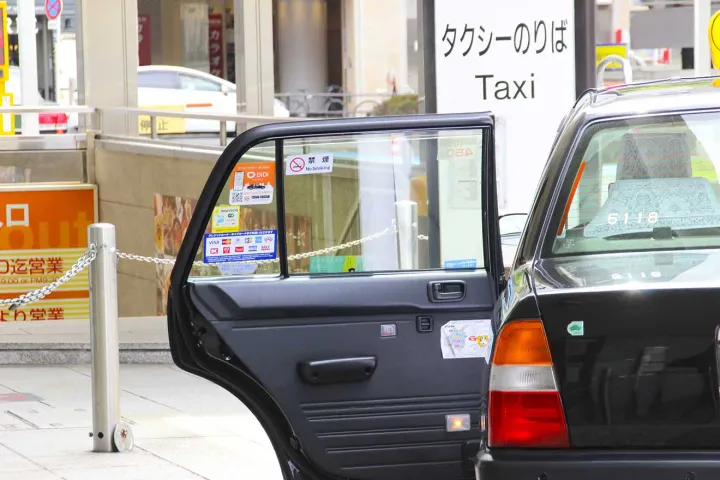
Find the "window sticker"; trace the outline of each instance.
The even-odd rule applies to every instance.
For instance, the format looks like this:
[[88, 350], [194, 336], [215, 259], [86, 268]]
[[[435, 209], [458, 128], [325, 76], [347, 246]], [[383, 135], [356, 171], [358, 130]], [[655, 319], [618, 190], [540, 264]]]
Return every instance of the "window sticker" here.
[[347, 273], [362, 272], [363, 270], [362, 256], [317, 256], [310, 258], [309, 272], [312, 274], [315, 273]]
[[448, 322], [441, 327], [441, 332], [440, 339], [442, 355], [444, 359], [460, 358], [484, 358], [488, 361], [492, 350], [493, 334], [491, 320], [460, 320]]
[[477, 259], [455, 259], [453, 260], [448, 260], [444, 261], [444, 269], [473, 269], [477, 268]]
[[333, 155], [329, 153], [315, 153], [311, 154], [287, 156], [286, 161], [286, 175], [297, 175], [331, 173], [333, 169]]
[[212, 233], [232, 233], [240, 231], [240, 206], [218, 206], [213, 210], [211, 229]]
[[277, 230], [256, 230], [252, 231], [243, 231], [234, 233], [204, 234], [204, 241], [203, 262], [210, 264], [229, 263], [276, 259], [277, 255], [276, 249], [277, 245]]
[[237, 262], [235, 263], [223, 263], [218, 265], [221, 275], [229, 276], [230, 275], [235, 275], [254, 274], [257, 269], [258, 264], [251, 263]]
[[275, 164], [271, 162], [257, 162], [255, 163], [239, 163], [234, 169], [231, 175], [230, 194], [229, 203], [232, 205], [262, 205], [269, 204], [273, 202], [275, 184]]

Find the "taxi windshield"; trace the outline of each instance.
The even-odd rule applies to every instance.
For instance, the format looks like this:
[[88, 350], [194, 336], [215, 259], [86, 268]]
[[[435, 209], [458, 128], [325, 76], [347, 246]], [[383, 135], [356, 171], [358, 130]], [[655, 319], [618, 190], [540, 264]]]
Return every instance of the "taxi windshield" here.
[[572, 183], [565, 201], [558, 204], [562, 216], [560, 226], [553, 233], [552, 254], [557, 255], [572, 255], [590, 253], [696, 249], [720, 247], [720, 184], [717, 179], [720, 168], [720, 112], [679, 114], [661, 117], [642, 117], [596, 123], [585, 130], [573, 159], [575, 175], [567, 180]]

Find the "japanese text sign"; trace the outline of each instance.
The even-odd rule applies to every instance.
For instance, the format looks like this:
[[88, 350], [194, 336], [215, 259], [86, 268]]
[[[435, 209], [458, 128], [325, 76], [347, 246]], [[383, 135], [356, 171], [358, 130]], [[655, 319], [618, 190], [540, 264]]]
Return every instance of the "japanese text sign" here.
[[462, 0], [444, 0], [435, 4], [435, 27], [437, 104], [439, 113], [493, 111], [504, 130], [498, 140], [498, 149], [505, 157], [498, 160], [499, 167], [509, 172], [521, 170], [525, 174], [506, 179], [499, 170], [500, 206], [524, 212], [530, 206], [542, 169], [546, 162], [558, 125], [575, 101], [575, 61], [574, 0], [555, 0], [551, 2], [539, 2], [535, 0], [507, 0], [503, 2], [469, 2]]
[[[155, 117], [155, 129], [158, 134], [184, 134], [186, 131], [185, 119], [178, 117]], [[151, 128], [152, 126], [150, 115], [138, 115], [138, 126], [140, 135], [150, 135], [152, 132]], [[181, 112], [185, 110], [185, 106], [178, 105], [150, 106], [144, 105], [139, 108], [150, 110], [164, 110]]]
[[210, 13], [208, 17], [209, 26], [208, 31], [209, 38], [208, 45], [209, 52], [210, 72], [213, 75], [224, 79], [223, 39], [223, 23], [222, 14], [218, 13]]
[[[28, 188], [14, 186], [0, 188], [0, 299], [13, 298], [46, 285], [58, 279], [87, 251], [87, 228], [96, 220], [96, 190], [94, 186], [85, 185], [71, 186], [44, 186]], [[85, 270], [41, 300], [12, 311], [7, 308], [0, 308], [0, 321], [62, 320], [67, 319], [80, 320], [89, 319], [89, 291], [88, 274]]]

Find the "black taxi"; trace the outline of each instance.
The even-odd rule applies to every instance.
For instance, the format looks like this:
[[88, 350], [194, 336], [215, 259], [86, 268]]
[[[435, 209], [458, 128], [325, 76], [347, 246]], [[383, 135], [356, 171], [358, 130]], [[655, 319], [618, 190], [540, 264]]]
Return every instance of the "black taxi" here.
[[499, 228], [494, 117], [489, 113], [319, 120], [259, 126], [240, 134], [220, 156], [200, 196], [173, 271], [168, 303], [168, 322], [173, 359], [179, 367], [228, 389], [253, 412], [268, 433], [286, 479], [540, 480], [591, 479], [720, 479], [720, 320], [714, 308], [720, 304], [720, 84], [713, 78], [667, 80], [585, 92], [559, 127], [509, 273], [505, 273]]

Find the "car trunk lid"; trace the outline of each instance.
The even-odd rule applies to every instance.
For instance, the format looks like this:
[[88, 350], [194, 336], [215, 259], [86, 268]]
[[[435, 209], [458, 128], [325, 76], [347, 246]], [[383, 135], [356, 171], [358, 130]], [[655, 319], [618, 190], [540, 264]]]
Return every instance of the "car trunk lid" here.
[[535, 270], [534, 281], [567, 421], [571, 446], [576, 447], [627, 447], [648, 448], [677, 447], [720, 448], [720, 411], [718, 407], [718, 370], [717, 355], [720, 297], [717, 280], [720, 270], [720, 253], [696, 251], [587, 256], [539, 261]]

